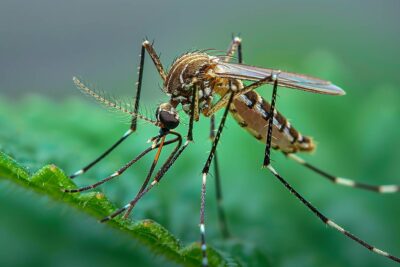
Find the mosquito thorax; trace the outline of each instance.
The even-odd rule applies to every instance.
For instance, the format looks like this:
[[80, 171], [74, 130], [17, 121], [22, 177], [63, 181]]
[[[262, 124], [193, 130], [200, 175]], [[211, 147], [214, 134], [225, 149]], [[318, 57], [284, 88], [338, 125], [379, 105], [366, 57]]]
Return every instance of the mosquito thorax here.
[[156, 113], [156, 117], [158, 122], [162, 124], [162, 128], [165, 128], [170, 130], [176, 128], [179, 124], [179, 116], [175, 108], [169, 103], [163, 103], [157, 108]]
[[182, 108], [186, 113], [190, 113], [194, 88], [198, 89], [199, 105], [200, 112], [201, 111], [208, 108], [212, 100], [213, 91], [212, 90], [213, 75], [212, 74], [218, 58], [201, 52], [186, 53], [174, 61], [166, 78], [164, 86], [165, 90], [171, 97], [171, 101], [175, 106], [182, 103]]

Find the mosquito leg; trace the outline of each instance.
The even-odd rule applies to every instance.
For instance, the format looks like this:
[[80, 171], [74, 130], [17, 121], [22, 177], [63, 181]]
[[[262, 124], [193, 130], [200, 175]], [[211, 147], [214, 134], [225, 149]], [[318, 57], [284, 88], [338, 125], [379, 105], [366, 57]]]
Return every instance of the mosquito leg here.
[[235, 37], [236, 41], [239, 42], [238, 47], [238, 63], [241, 64], [243, 63], [242, 51], [242, 47], [241, 38], [237, 37]]
[[[128, 209], [132, 210], [138, 201], [157, 184], [159, 183], [169, 169], [175, 162], [193, 139], [192, 133], [193, 129], [193, 124], [195, 112], [194, 113], [195, 105], [192, 105], [191, 113], [190, 117], [189, 126], [186, 143], [182, 147], [182, 139], [180, 134], [176, 132], [172, 131], [167, 132], [170, 134], [176, 135], [178, 139], [178, 143], [168, 158], [164, 163], [161, 168], [156, 175], [152, 183], [148, 186], [140, 193], [130, 202], [126, 205], [103, 219], [99, 222], [105, 222], [110, 220], [114, 218], [123, 212]], [[192, 99], [195, 99], [196, 92], [194, 90]]]
[[392, 255], [373, 246], [356, 236], [352, 234], [325, 216], [320, 211], [304, 198], [275, 170], [270, 164], [266, 166], [271, 172], [286, 188], [288, 190], [308, 208], [312, 212], [325, 224], [333, 228], [364, 247], [373, 252], [380, 255], [388, 258], [396, 262], [400, 262], [400, 258]]
[[358, 182], [345, 178], [335, 176], [328, 173], [308, 163], [304, 160], [298, 156], [294, 154], [284, 154], [296, 162], [315, 172], [325, 178], [336, 184], [349, 187], [358, 188], [375, 192], [380, 193], [395, 193], [400, 192], [400, 185], [372, 185]]
[[152, 183], [147, 188], [147, 185], [157, 163], [161, 149], [161, 143], [158, 153], [157, 153], [147, 177], [140, 190], [134, 199], [129, 204], [108, 217], [102, 220], [102, 222], [113, 218], [122, 212], [127, 209], [127, 210], [123, 218], [127, 218], [137, 202], [141, 199], [141, 197], [145, 194], [155, 185], [159, 183], [159, 182], [168, 170], [186, 148], [188, 146], [189, 142], [193, 141], [193, 137], [192, 133], [193, 129], [193, 123], [198, 112], [196, 114], [196, 110], [198, 110], [198, 92], [197, 88], [194, 88], [192, 98], [194, 100], [192, 104], [188, 132], [187, 136], [187, 140], [181, 148], [181, 135], [175, 132], [171, 131], [167, 133], [176, 135], [179, 139], [179, 143], [172, 153], [170, 155], [156, 175]]
[[[215, 151], [213, 161], [214, 167], [215, 181], [216, 191], [217, 207], [218, 219], [222, 235], [224, 238], [228, 238], [230, 236], [228, 228], [225, 213], [222, 204], [222, 199], [223, 201], [222, 195], [221, 180], [220, 176], [218, 160], [217, 151]], [[235, 36], [232, 40], [227, 52], [225, 59], [224, 58], [225, 62], [229, 62], [236, 51], [238, 51], [238, 55], [239, 63], [242, 63], [241, 39], [241, 38]], [[213, 113], [210, 118], [210, 138], [213, 143], [215, 136], [215, 117]]]
[[234, 96], [234, 92], [230, 92], [230, 97], [219, 126], [215, 137], [213, 142], [212, 147], [207, 160], [202, 171], [202, 180], [201, 195], [200, 218], [200, 231], [201, 239], [202, 261], [202, 266], [208, 266], [207, 249], [205, 238], [205, 205], [206, 185], [207, 177], [212, 160], [215, 154], [216, 148], [218, 144], [222, 131], [224, 127], [227, 116], [229, 111], [230, 105], [232, 103]]
[[[216, 192], [217, 206], [218, 218], [221, 231], [223, 238], [227, 238], [230, 236], [228, 228], [224, 210], [222, 204], [222, 199], [223, 201], [222, 195], [221, 180], [220, 176], [218, 160], [217, 151], [215, 151], [214, 156], [214, 168], [215, 178]], [[242, 63], [242, 51], [241, 38], [237, 36], [233, 37], [224, 60], [225, 62], [229, 62], [236, 51], [238, 51], [238, 59], [239, 63]], [[215, 117], [213, 113], [210, 118], [210, 138], [213, 143], [215, 136]]]
[[[139, 193], [133, 200], [123, 207], [106, 217], [99, 222], [105, 222], [110, 220], [114, 218], [126, 210], [130, 210], [131, 211], [139, 200], [157, 184], [159, 183], [169, 169], [179, 157], [186, 148], [191, 141], [193, 141], [193, 134], [192, 136], [194, 118], [195, 114], [195, 106], [199, 107], [193, 103], [191, 110], [187, 139], [184, 145], [182, 147], [182, 139], [180, 134], [176, 132], [172, 131], [167, 132], [170, 134], [176, 135], [178, 139], [178, 143], [167, 159], [164, 163], [161, 168], [156, 175], [152, 183]], [[196, 99], [197, 92], [193, 89], [193, 98], [191, 99]]]
[[[137, 86], [135, 101], [134, 110], [134, 114], [138, 114], [139, 109], [139, 105], [141, 93], [142, 84], [144, 67], [145, 53], [145, 47], [143, 44], [141, 47], [140, 59], [140, 63], [138, 69], [138, 80], [136, 83], [136, 88]], [[134, 115], [132, 117], [131, 125], [130, 129], [132, 129], [132, 131], [136, 131], [137, 127], [137, 117], [138, 116]]]
[[164, 69], [159, 57], [152, 46], [154, 45], [147, 40], [146, 40], [142, 43], [142, 47], [143, 47], [146, 49], [150, 56], [159, 74], [163, 80], [164, 81], [166, 80], [166, 76], [167, 76]]
[[[223, 199], [222, 194], [221, 181], [218, 161], [217, 152], [218, 151], [215, 151], [213, 161], [214, 167], [215, 181], [216, 191], [217, 207], [218, 219], [222, 235], [224, 238], [228, 238], [230, 236], [228, 228], [225, 214], [222, 203]], [[214, 114], [213, 114], [210, 119], [210, 140], [213, 142], [215, 139], [215, 118]]]
[[[142, 193], [145, 188], [146, 188], [156, 166], [158, 162], [161, 151], [164, 145], [165, 139], [166, 136], [164, 135], [161, 139], [157, 152], [154, 158], [151, 166], [147, 176], [142, 186], [137, 194], [138, 195]], [[131, 212], [133, 208], [133, 206], [130, 206], [125, 213], [123, 218], [128, 218], [128, 217]], [[136, 195], [135, 199], [137, 197]]]
[[192, 99], [195, 101], [192, 101], [190, 117], [189, 124], [187, 139], [189, 141], [193, 141], [193, 125], [195, 118], [196, 120], [196, 114], [198, 117], [199, 112], [198, 111], [199, 106], [198, 105], [198, 99], [199, 101], [198, 94], [198, 90], [196, 86], [193, 90]]
[[[83, 187], [76, 189], [64, 189], [63, 192], [68, 193], [74, 193], [81, 192], [96, 188], [97, 187], [111, 180], [116, 177], [120, 176], [122, 174], [130, 167], [148, 153], [153, 150], [161, 146], [158, 144], [154, 146], [153, 145], [145, 150], [135, 158], [127, 163], [127, 164], [109, 176], [100, 181], [88, 186]], [[177, 141], [176, 137], [175, 139], [166, 142], [162, 145], [166, 146]]]
[[275, 111], [275, 107], [276, 97], [277, 91], [278, 79], [276, 74], [272, 74], [272, 79], [274, 80], [272, 98], [270, 109], [268, 115], [269, 113], [266, 143], [265, 154], [263, 164], [264, 168], [270, 164], [270, 153], [272, 138], [272, 132], [274, 115]]
[[229, 62], [233, 56], [236, 51], [238, 51], [238, 59], [239, 63], [242, 63], [242, 48], [241, 44], [242, 40], [240, 37], [236, 36], [234, 37], [233, 37], [227, 52], [226, 56], [224, 60], [225, 62]]
[[[175, 150], [170, 154], [170, 156], [156, 175], [153, 182], [152, 181], [151, 187], [152, 187], [156, 184], [159, 183], [171, 166], [172, 166], [182, 153], [187, 147], [192, 140], [191, 141], [188, 137], [187, 139], [183, 146], [181, 146], [181, 135], [175, 132], [169, 132], [176, 135], [180, 138], [180, 142], [177, 146]], [[189, 123], [189, 132], [191, 131], [191, 127], [193, 127], [193, 123]], [[142, 195], [143, 195], [148, 192], [143, 191]], [[149, 188], [145, 190], [148, 191], [152, 188], [150, 188]], [[193, 121], [193, 116], [191, 116], [191, 120]]]
[[70, 175], [70, 178], [73, 179], [78, 176], [84, 173], [104, 158], [136, 130], [137, 128], [137, 118], [136, 114], [138, 114], [140, 97], [141, 94], [142, 80], [144, 68], [145, 50], [145, 45], [143, 44], [141, 48], [141, 52], [139, 56], [140, 57], [140, 61], [138, 69], [138, 80], [136, 84], [136, 89], [137, 87], [136, 93], [134, 109], [134, 116], [133, 114], [130, 128], [120, 139], [93, 161], [81, 169]]
[[164, 163], [159, 171], [156, 175], [152, 183], [147, 187], [140, 193], [131, 201], [126, 205], [103, 219], [99, 222], [105, 222], [111, 220], [131, 207], [134, 207], [138, 201], [160, 181], [165, 174], [175, 161], [178, 158], [189, 143], [187, 140], [183, 147], [182, 145], [182, 139], [180, 134], [172, 131], [168, 132], [177, 136], [174, 140], [178, 142], [178, 143], [167, 159]]
[[104, 158], [120, 144], [135, 131], [131, 130], [133, 129], [129, 129], [120, 139], [104, 152], [97, 158], [93, 161], [81, 169], [69, 176], [72, 180], [73, 179], [82, 174], [86, 172], [92, 167]]

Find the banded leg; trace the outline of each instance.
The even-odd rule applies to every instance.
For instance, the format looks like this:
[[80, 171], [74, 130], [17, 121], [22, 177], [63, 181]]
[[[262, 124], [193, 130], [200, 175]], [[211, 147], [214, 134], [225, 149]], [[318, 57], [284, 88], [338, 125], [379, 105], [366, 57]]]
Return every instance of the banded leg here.
[[[76, 189], [64, 189], [63, 192], [68, 193], [74, 193], [81, 192], [96, 188], [97, 187], [111, 180], [116, 177], [120, 176], [121, 175], [129, 168], [144, 156], [151, 151], [161, 146], [161, 144], [158, 144], [154, 146], [153, 145], [145, 150], [135, 158], [130, 161], [125, 165], [121, 168], [109, 176], [91, 185], [83, 187]], [[177, 141], [177, 138], [174, 139], [166, 142], [162, 145], [166, 146], [173, 143]]]
[[333, 221], [328, 218], [324, 215], [315, 207], [308, 201], [299, 194], [271, 165], [266, 166], [269, 170], [285, 187], [288, 190], [308, 208], [312, 212], [325, 224], [331, 227], [349, 238], [358, 243], [362, 246], [375, 253], [388, 258], [396, 262], [400, 263], [400, 258], [399, 258], [377, 248], [373, 246], [356, 236], [352, 234]]
[[201, 194], [200, 217], [200, 231], [201, 239], [202, 261], [202, 266], [208, 266], [207, 249], [205, 237], [205, 205], [206, 185], [207, 177], [212, 160], [215, 154], [216, 148], [218, 144], [229, 110], [231, 104], [234, 98], [235, 93], [231, 91], [228, 103], [226, 107], [213, 143], [212, 147], [207, 160], [202, 171], [202, 181]]
[[129, 129], [122, 137], [109, 148], [105, 151], [97, 158], [81, 169], [69, 176], [69, 178], [73, 179], [80, 175], [84, 174], [86, 172], [96, 164], [104, 158], [120, 144], [131, 135], [134, 131], [135, 130]]
[[296, 162], [302, 165], [318, 174], [336, 184], [349, 187], [358, 188], [375, 192], [380, 193], [396, 193], [400, 192], [400, 185], [373, 185], [362, 183], [352, 180], [345, 178], [335, 176], [328, 173], [308, 163], [304, 160], [298, 156], [294, 154], [284, 154]]
[[267, 131], [265, 154], [263, 163], [263, 167], [269, 166], [270, 162], [270, 154], [272, 138], [273, 118], [274, 118], [275, 108], [276, 97], [277, 91], [278, 79], [276, 74], [272, 74], [272, 78], [274, 81], [272, 96], [272, 99], [269, 112], [268, 126]]
[[[224, 210], [222, 204], [222, 199], [223, 201], [222, 195], [221, 180], [220, 176], [218, 160], [217, 151], [215, 151], [213, 161], [214, 166], [215, 182], [216, 189], [217, 209], [218, 219], [222, 235], [224, 238], [228, 238], [230, 235], [228, 229], [227, 222]], [[238, 62], [242, 64], [242, 55], [241, 42], [241, 38], [234, 36], [228, 48], [226, 56], [224, 60], [225, 62], [229, 62], [233, 56], [236, 51], [238, 51]], [[213, 142], [215, 138], [215, 116], [213, 113], [210, 118], [210, 140]]]
[[236, 36], [234, 37], [233, 37], [230, 45], [227, 51], [227, 52], [226, 56], [224, 60], [225, 62], [229, 62], [230, 60], [233, 56], [236, 51], [238, 51], [238, 63], [242, 64], [242, 43], [241, 45], [242, 40], [240, 37]]
[[187, 139], [184, 145], [182, 147], [182, 139], [180, 134], [176, 132], [172, 131], [168, 131], [168, 134], [172, 134], [178, 136], [178, 144], [164, 163], [156, 175], [153, 181], [150, 185], [146, 187], [146, 180], [144, 184], [143, 182], [142, 188], [133, 200], [123, 207], [116, 211], [110, 215], [102, 219], [100, 222], [105, 222], [112, 219], [120, 214], [126, 210], [131, 211], [139, 200], [157, 184], [159, 183], [169, 169], [174, 163], [186, 148], [191, 141], [193, 141], [193, 134], [192, 136], [193, 129], [193, 125], [195, 117], [196, 111], [195, 113], [196, 106], [198, 109], [198, 97], [198, 93], [196, 87], [193, 91], [192, 97], [195, 101], [192, 105], [191, 110], [188, 131], [187, 135]]
[[174, 149], [170, 154], [170, 155], [164, 163], [161, 168], [156, 175], [154, 179], [150, 185], [146, 187], [143, 191], [137, 194], [135, 198], [123, 207], [106, 217], [99, 221], [102, 222], [106, 222], [114, 218], [128, 209], [132, 210], [138, 201], [146, 194], [157, 184], [158, 184], [165, 174], [188, 145], [190, 141], [186, 141], [182, 147], [182, 139], [180, 134], [175, 132], [170, 131], [169, 133], [176, 135], [178, 143]]
[[69, 176], [72, 180], [73, 179], [82, 174], [86, 172], [92, 167], [104, 158], [128, 137], [134, 132], [136, 131], [137, 127], [137, 118], [136, 114], [138, 114], [140, 97], [141, 93], [142, 84], [142, 80], [144, 68], [145, 50], [145, 44], [143, 43], [141, 47], [141, 52], [139, 56], [140, 58], [140, 63], [138, 69], [138, 80], [136, 83], [136, 93], [134, 109], [134, 114], [132, 117], [130, 128], [122, 137], [109, 148], [104, 152], [97, 158], [81, 169]]
[[198, 94], [198, 90], [196, 86], [194, 89], [193, 87], [192, 98], [194, 100], [192, 103], [190, 116], [189, 121], [189, 126], [188, 130], [187, 139], [189, 141], [193, 141], [193, 125], [195, 118], [196, 120], [196, 114], [198, 117], [199, 113], [199, 105], [198, 103], [199, 99]]
[[[152, 164], [144, 182], [139, 191], [137, 194], [138, 196], [147, 186], [149, 181], [158, 162], [161, 151], [164, 145], [166, 135], [163, 135], [159, 144], [159, 146], [156, 154], [153, 160]], [[133, 206], [130, 206], [125, 213], [123, 218], [128, 218], [128, 217], [131, 212], [133, 208]], [[135, 199], [137, 197], [136, 195]]]
[[165, 83], [166, 77], [167, 76], [166, 74], [163, 66], [159, 57], [152, 46], [154, 45], [147, 40], [146, 40], [142, 43], [142, 47], [144, 47], [147, 51], [151, 58], [159, 74]]
[[[215, 182], [216, 189], [217, 209], [218, 219], [220, 228], [222, 235], [224, 238], [228, 238], [230, 235], [224, 210], [222, 203], [223, 199], [222, 194], [221, 182], [221, 178], [219, 168], [217, 153], [217, 151], [215, 151], [213, 161], [214, 168]], [[213, 114], [210, 119], [210, 139], [213, 143], [215, 139], [215, 118], [214, 114]]]

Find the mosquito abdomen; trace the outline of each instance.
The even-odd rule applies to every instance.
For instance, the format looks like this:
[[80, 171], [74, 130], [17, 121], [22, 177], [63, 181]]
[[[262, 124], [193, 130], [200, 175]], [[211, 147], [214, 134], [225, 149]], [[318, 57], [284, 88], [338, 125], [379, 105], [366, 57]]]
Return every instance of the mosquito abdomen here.
[[[236, 98], [231, 105], [230, 111], [233, 116], [240, 126], [244, 128], [249, 132], [257, 139], [264, 143], [266, 142], [266, 136], [268, 123], [270, 104], [261, 97], [258, 93], [252, 91]], [[304, 136], [295, 129], [282, 114], [275, 110], [273, 124], [272, 147], [286, 153], [292, 153], [300, 151], [309, 152], [315, 150], [315, 145], [312, 138]]]

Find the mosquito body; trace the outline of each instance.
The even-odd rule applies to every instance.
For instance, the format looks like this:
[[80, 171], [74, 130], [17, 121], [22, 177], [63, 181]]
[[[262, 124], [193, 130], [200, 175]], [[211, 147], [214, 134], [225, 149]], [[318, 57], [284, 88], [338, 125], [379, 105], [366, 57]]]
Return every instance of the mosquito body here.
[[[153, 144], [123, 167], [102, 180], [92, 185], [76, 189], [64, 190], [70, 193], [79, 192], [91, 189], [119, 176], [128, 168], [149, 152], [158, 149], [145, 181], [133, 200], [101, 221], [105, 222], [124, 212], [126, 219], [138, 201], [160, 181], [193, 139], [192, 131], [194, 122], [199, 120], [201, 115], [211, 118], [210, 137], [212, 141], [211, 150], [202, 170], [202, 178], [200, 220], [201, 246], [203, 258], [203, 266], [208, 266], [207, 249], [205, 238], [205, 198], [207, 177], [212, 161], [214, 162], [220, 226], [224, 237], [228, 237], [229, 233], [221, 203], [222, 198], [216, 150], [228, 113], [230, 113], [238, 123], [255, 137], [266, 145], [263, 165], [297, 198], [324, 223], [357, 242], [369, 250], [400, 263], [399, 258], [378, 249], [352, 234], [325, 216], [309, 202], [300, 195], [270, 164], [270, 148], [281, 151], [290, 158], [337, 184], [365, 189], [382, 193], [392, 193], [400, 191], [398, 185], [372, 186], [331, 175], [309, 164], [294, 153], [312, 151], [315, 147], [313, 140], [297, 131], [280, 112], [275, 109], [276, 97], [278, 86], [316, 93], [335, 95], [343, 95], [344, 91], [330, 82], [304, 75], [242, 64], [241, 38], [235, 37], [224, 56], [213, 56], [201, 51], [184, 54], [174, 61], [167, 73], [152, 46], [147, 40], [142, 43], [135, 104], [133, 110], [108, 99], [87, 87], [75, 77], [74, 81], [78, 88], [108, 107], [114, 108], [133, 116], [130, 128], [119, 140], [96, 159], [69, 177], [74, 178], [84, 173], [106, 156], [137, 129], [137, 119], [144, 120], [159, 128], [159, 134], [150, 139]], [[163, 90], [170, 97], [169, 101], [158, 106], [156, 113], [156, 120], [149, 119], [138, 112], [146, 50], [150, 56], [163, 82]], [[185, 143], [180, 134], [174, 130], [179, 125], [180, 119], [176, 109], [180, 106], [190, 119]], [[176, 146], [154, 176], [153, 174], [163, 147], [173, 144]], [[263, 98], [254, 90], [265, 84], [272, 84], [273, 88], [271, 104]], [[214, 130], [215, 119], [214, 114], [221, 109], [225, 109], [217, 131]], [[230, 63], [234, 52], [238, 53], [238, 63]]]
[[[213, 114], [220, 108], [226, 105], [228, 98], [211, 108], [212, 101], [216, 94], [222, 97], [232, 90], [242, 92], [244, 87], [242, 80], [233, 78], [237, 76], [243, 79], [252, 80], [254, 76], [243, 76], [235, 75], [235, 71], [240, 73], [240, 69], [234, 69], [242, 66], [230, 64], [229, 65], [220, 58], [199, 52], [186, 54], [178, 58], [172, 65], [165, 81], [164, 87], [166, 91], [171, 97], [170, 104], [176, 107], [179, 103], [182, 105], [184, 111], [190, 115], [192, 103], [192, 96], [193, 88], [197, 88], [198, 92], [198, 108], [199, 112], [208, 117]], [[270, 104], [254, 91], [250, 91], [241, 94], [236, 98], [232, 102], [229, 110], [240, 126], [244, 127], [256, 138], [264, 142], [266, 141], [266, 133], [267, 123], [269, 119]], [[312, 151], [314, 148], [314, 144], [310, 138], [302, 136], [296, 129], [292, 127], [286, 118], [280, 112], [274, 112], [272, 137], [273, 135], [272, 148], [281, 150], [286, 153], [292, 153], [298, 151]], [[333, 94], [343, 94], [344, 92], [322, 80], [318, 82], [322, 85], [330, 85], [332, 91], [326, 91], [326, 93]], [[265, 78], [272, 74], [264, 71], [263, 75], [257, 72], [257, 76]], [[307, 77], [296, 74], [291, 74], [299, 78]], [[199, 119], [198, 114], [195, 113], [195, 121]], [[310, 83], [317, 80], [313, 77], [309, 82]], [[310, 90], [316, 91], [317, 89], [310, 87]], [[294, 88], [298, 88], [295, 84], [291, 84]], [[246, 66], [246, 67], [254, 69], [254, 67]], [[232, 88], [229, 88], [230, 81]], [[314, 86], [319, 85], [317, 82]], [[317, 91], [323, 93], [323, 91]]]

